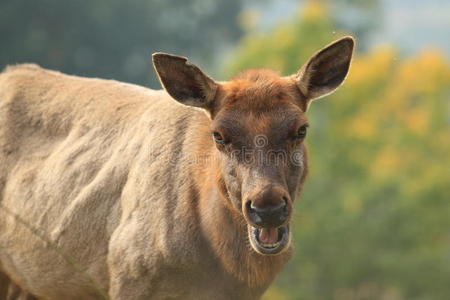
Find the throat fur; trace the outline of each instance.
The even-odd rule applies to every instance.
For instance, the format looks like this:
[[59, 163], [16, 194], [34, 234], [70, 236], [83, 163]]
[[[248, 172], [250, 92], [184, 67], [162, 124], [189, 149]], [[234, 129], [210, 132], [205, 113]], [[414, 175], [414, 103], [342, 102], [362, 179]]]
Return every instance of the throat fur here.
[[[205, 224], [208, 236], [212, 250], [225, 272], [244, 284], [252, 288], [259, 288], [265, 290], [292, 255], [291, 248], [277, 255], [262, 255], [256, 252], [251, 246], [248, 234], [247, 224], [242, 216], [233, 211], [228, 206], [221, 204], [222, 207], [214, 209], [215, 213], [210, 215], [208, 225]], [[219, 202], [226, 199], [216, 199]]]

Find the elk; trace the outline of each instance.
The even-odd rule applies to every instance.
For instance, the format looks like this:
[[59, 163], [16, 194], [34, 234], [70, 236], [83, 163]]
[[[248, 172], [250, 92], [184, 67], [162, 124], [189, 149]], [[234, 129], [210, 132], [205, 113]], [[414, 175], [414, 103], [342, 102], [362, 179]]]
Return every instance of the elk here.
[[294, 201], [300, 194], [308, 169], [305, 141], [308, 125], [306, 113], [310, 101], [332, 92], [344, 81], [350, 66], [354, 45], [353, 37], [343, 37], [315, 53], [295, 75], [282, 77], [273, 71], [262, 69], [244, 71], [226, 82], [216, 82], [183, 57], [162, 53], [153, 53], [153, 65], [165, 90], [158, 91], [110, 80], [92, 79], [66, 75], [30, 64], [8, 67], [0, 76], [0, 284], [0, 298], [19, 296], [49, 299], [258, 299], [292, 255], [290, 222]]

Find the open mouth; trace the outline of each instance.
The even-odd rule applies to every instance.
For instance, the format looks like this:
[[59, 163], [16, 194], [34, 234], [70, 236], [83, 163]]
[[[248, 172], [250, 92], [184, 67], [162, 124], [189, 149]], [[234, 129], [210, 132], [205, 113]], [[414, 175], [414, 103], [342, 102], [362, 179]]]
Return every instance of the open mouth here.
[[251, 245], [255, 251], [261, 254], [266, 255], [275, 255], [280, 253], [287, 249], [290, 243], [290, 235], [289, 226], [287, 225], [274, 228], [258, 228], [248, 225], [248, 230], [249, 238]]

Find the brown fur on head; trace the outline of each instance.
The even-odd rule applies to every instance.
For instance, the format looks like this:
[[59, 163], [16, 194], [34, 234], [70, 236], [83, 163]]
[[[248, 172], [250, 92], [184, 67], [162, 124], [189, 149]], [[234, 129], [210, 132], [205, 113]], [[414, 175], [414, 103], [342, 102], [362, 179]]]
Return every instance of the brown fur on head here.
[[221, 157], [219, 189], [236, 213], [240, 214], [248, 225], [249, 239], [254, 250], [262, 255], [276, 255], [288, 248], [290, 240], [289, 225], [293, 202], [299, 189], [303, 183], [307, 171], [306, 150], [303, 143], [308, 125], [305, 113], [311, 100], [333, 92], [344, 80], [348, 71], [353, 51], [354, 41], [352, 37], [343, 37], [319, 51], [294, 75], [283, 77], [270, 70], [251, 70], [243, 72], [227, 82], [216, 82], [206, 75], [197, 67], [189, 62], [186, 58], [162, 53], [153, 54], [154, 66], [165, 89], [174, 99], [183, 104], [202, 108], [209, 113], [211, 120], [209, 128], [216, 145], [217, 154]]

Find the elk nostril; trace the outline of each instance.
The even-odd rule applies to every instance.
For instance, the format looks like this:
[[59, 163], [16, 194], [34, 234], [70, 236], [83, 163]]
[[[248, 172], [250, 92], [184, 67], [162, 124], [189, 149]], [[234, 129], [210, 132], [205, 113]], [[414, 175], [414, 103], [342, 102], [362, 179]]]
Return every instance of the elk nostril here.
[[251, 201], [247, 201], [245, 205], [247, 210], [248, 212], [249, 210], [249, 212], [253, 210], [253, 205]]
[[256, 224], [260, 224], [262, 221], [261, 217], [257, 211], [258, 208], [254, 207], [252, 202], [251, 201], [247, 201], [245, 205], [246, 207], [247, 212], [249, 216]]

